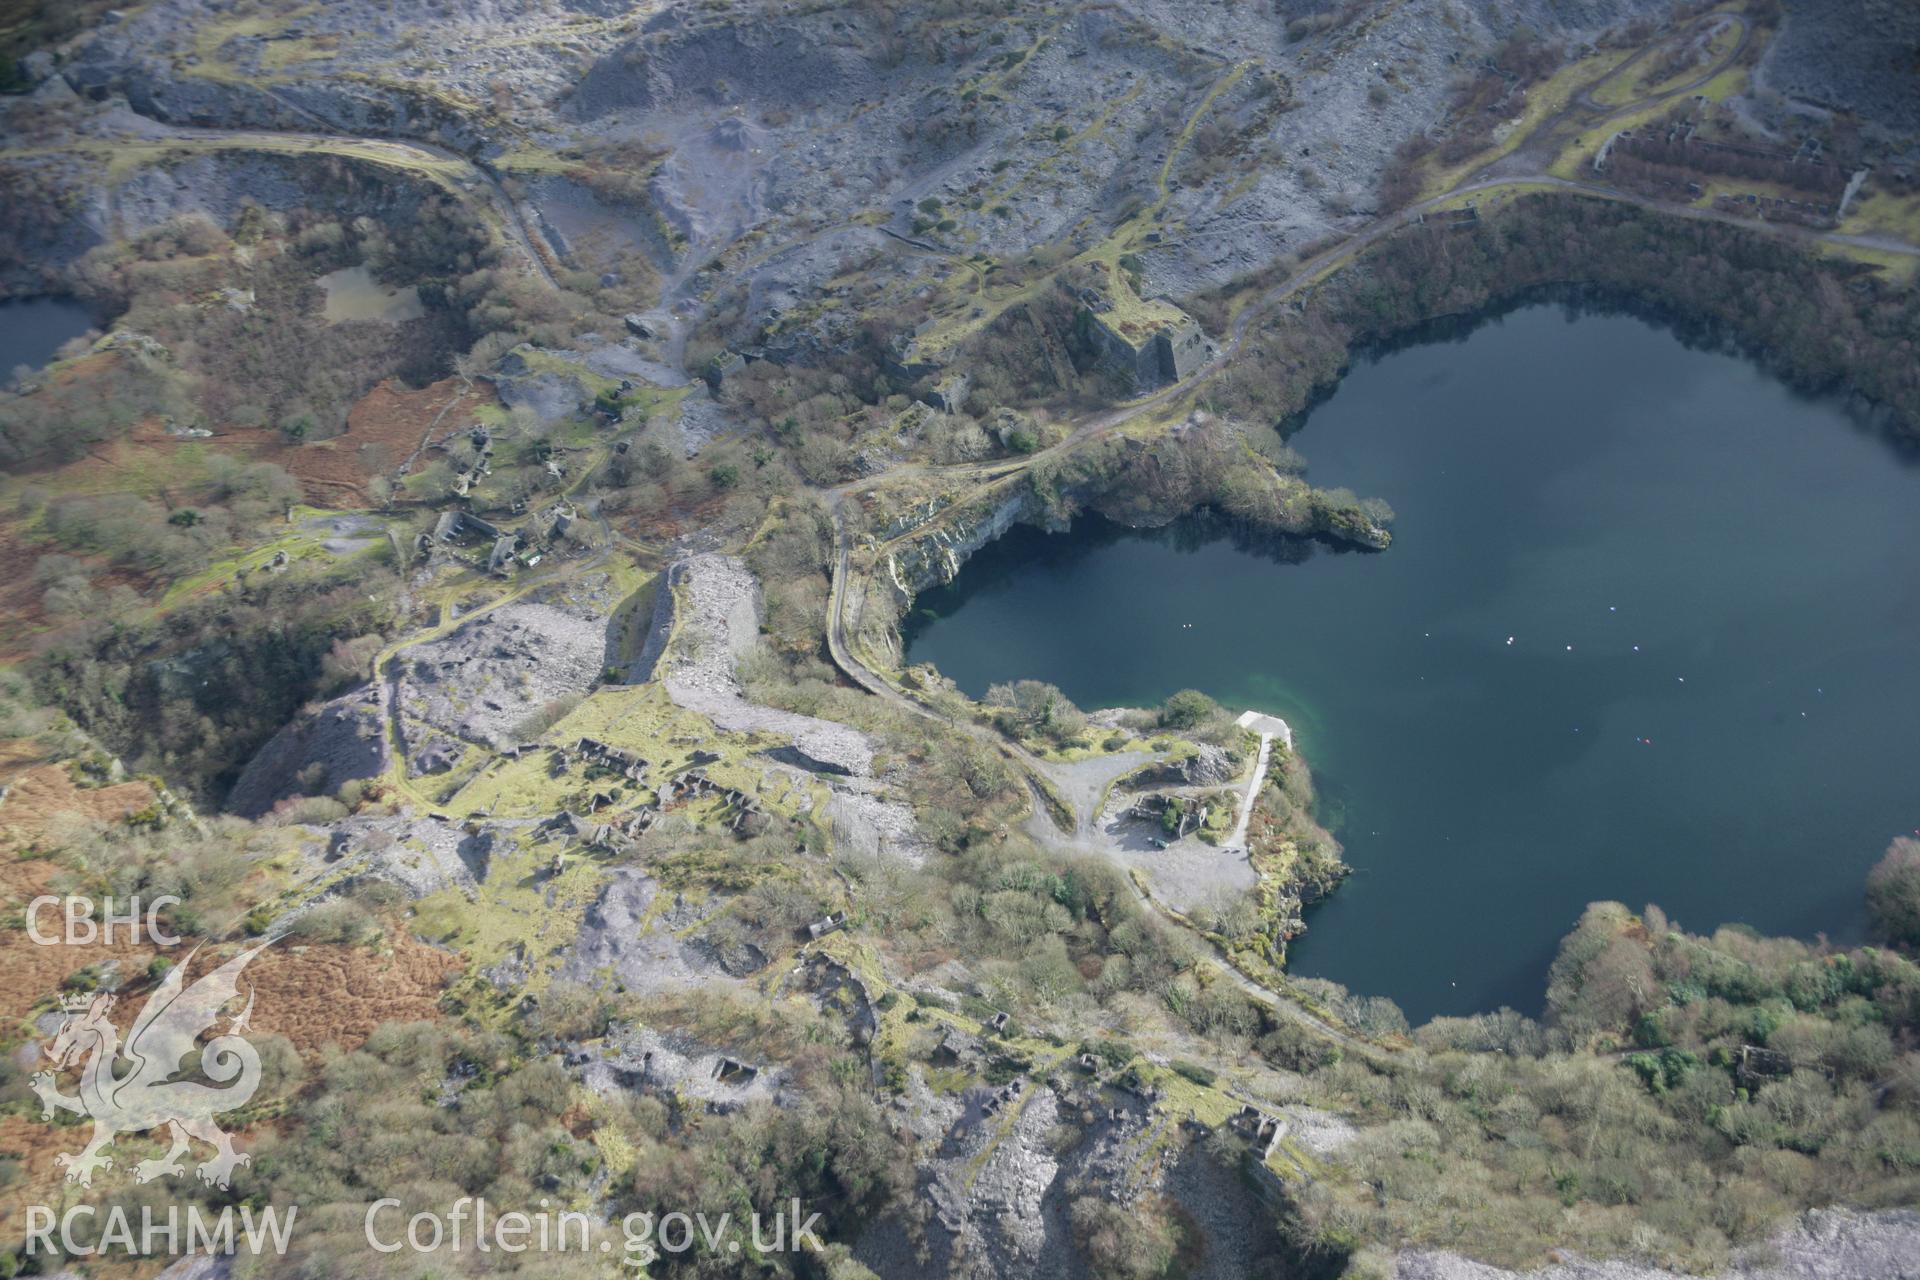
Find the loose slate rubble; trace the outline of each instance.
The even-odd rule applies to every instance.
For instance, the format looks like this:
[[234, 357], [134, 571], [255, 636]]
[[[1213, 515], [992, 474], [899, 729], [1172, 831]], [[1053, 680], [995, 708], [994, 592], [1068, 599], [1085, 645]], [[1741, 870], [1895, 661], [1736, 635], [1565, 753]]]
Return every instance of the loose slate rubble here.
[[544, 603], [515, 602], [468, 620], [445, 636], [404, 649], [394, 660], [395, 683], [404, 717], [470, 742], [499, 749], [517, 742], [516, 727], [556, 698], [588, 691], [603, 673], [606, 642], [604, 621]]

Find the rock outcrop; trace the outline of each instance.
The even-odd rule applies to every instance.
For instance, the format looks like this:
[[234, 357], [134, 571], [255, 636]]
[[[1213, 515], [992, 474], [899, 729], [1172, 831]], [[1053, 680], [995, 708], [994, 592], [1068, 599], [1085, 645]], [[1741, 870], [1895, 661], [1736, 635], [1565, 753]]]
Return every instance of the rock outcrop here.
[[1019, 1076], [1001, 1086], [974, 1086], [956, 1098], [933, 1093], [914, 1080], [899, 1104], [923, 1148], [919, 1194], [927, 1215], [920, 1231], [929, 1261], [918, 1260], [907, 1218], [896, 1214], [874, 1225], [856, 1245], [855, 1256], [884, 1280], [932, 1274], [977, 1280], [1023, 1275], [1041, 1280], [1076, 1280], [1087, 1272], [1073, 1240], [1073, 1204], [1084, 1197], [1128, 1207], [1149, 1196], [1166, 1196], [1204, 1238], [1195, 1280], [1232, 1280], [1285, 1273], [1270, 1195], [1278, 1185], [1264, 1169], [1247, 1165], [1242, 1150], [1231, 1142], [1216, 1149], [1200, 1130], [1156, 1114], [1123, 1092], [1057, 1081], [1038, 1083]]
[[663, 579], [647, 639], [630, 677], [637, 680], [659, 679], [676, 704], [707, 716], [720, 729], [738, 732], [769, 732], [786, 737], [807, 759], [842, 775], [864, 777], [871, 772], [873, 746], [863, 733], [837, 723], [748, 702], [736, 672], [737, 661], [758, 641], [760, 614], [760, 591], [751, 571], [739, 557], [705, 553], [672, 564]]
[[229, 793], [226, 804], [228, 811], [250, 818], [264, 814], [282, 799], [301, 794], [334, 793], [349, 780], [379, 776], [386, 769], [390, 759], [386, 733], [387, 701], [385, 686], [370, 684], [307, 710], [277, 733], [254, 755]]
[[519, 601], [466, 620], [447, 635], [409, 647], [392, 659], [391, 676], [404, 717], [469, 742], [497, 748], [516, 744], [516, 729], [532, 714], [559, 697], [586, 692], [603, 675], [606, 646], [604, 622], [554, 605]]

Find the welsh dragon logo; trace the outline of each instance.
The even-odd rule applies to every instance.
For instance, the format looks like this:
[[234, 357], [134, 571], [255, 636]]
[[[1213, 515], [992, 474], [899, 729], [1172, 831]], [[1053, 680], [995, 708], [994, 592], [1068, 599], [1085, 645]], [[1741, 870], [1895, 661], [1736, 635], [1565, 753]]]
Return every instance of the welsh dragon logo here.
[[[132, 1170], [137, 1183], [181, 1174], [193, 1139], [214, 1148], [214, 1157], [196, 1167], [200, 1180], [227, 1189], [234, 1169], [251, 1158], [234, 1150], [231, 1137], [215, 1125], [213, 1117], [245, 1106], [259, 1086], [261, 1067], [257, 1051], [240, 1033], [247, 1029], [253, 1006], [253, 993], [223, 1031], [201, 1047], [200, 1073], [214, 1084], [174, 1077], [226, 1006], [239, 997], [239, 975], [271, 939], [238, 955], [188, 986], [184, 977], [194, 955], [169, 971], [134, 1019], [124, 1044], [109, 1017], [117, 998], [107, 992], [63, 1002], [67, 1014], [52, 1041], [41, 1046], [54, 1068], [35, 1073], [30, 1084], [43, 1103], [45, 1118], [51, 1119], [57, 1108], [93, 1119], [93, 1137], [81, 1152], [56, 1156], [69, 1182], [90, 1187], [94, 1171], [112, 1169], [113, 1158], [105, 1152], [118, 1134], [168, 1128], [172, 1145], [162, 1158], [139, 1161]], [[60, 1093], [55, 1075], [79, 1066], [78, 1096]]]

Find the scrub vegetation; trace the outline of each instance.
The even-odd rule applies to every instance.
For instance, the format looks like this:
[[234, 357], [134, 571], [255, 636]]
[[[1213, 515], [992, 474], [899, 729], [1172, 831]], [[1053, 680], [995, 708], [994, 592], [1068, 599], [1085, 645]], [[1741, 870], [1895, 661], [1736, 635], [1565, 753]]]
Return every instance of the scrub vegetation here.
[[[1312, 486], [1286, 432], [1360, 349], [1556, 289], [1656, 311], [1694, 339], [1739, 344], [1798, 388], [1849, 392], [1891, 432], [1920, 435], [1920, 300], [1855, 243], [1807, 244], [1727, 214], [1513, 185], [1479, 187], [1471, 217], [1441, 194], [1644, 47], [1620, 109], [1687, 82], [1689, 52], [1651, 30], [1587, 31], [1549, 5], [1040, 8], [994, 0], [814, 7], [683, 5], [658, 18], [539, 6], [147, 5], [96, 17], [27, 4], [0, 34], [0, 59], [34, 96], [10, 105], [0, 269], [13, 292], [58, 288], [93, 307], [103, 327], [0, 390], [0, 566], [8, 617], [0, 698], [0, 965], [0, 1221], [33, 1203], [300, 1205], [294, 1252], [235, 1274], [609, 1274], [599, 1252], [370, 1257], [362, 1246], [367, 1204], [587, 1212], [601, 1241], [626, 1213], [817, 1211], [823, 1249], [761, 1256], [698, 1246], [647, 1275], [855, 1280], [968, 1267], [1024, 1275], [1051, 1246], [1096, 1280], [1174, 1280], [1209, 1267], [1382, 1278], [1416, 1245], [1532, 1268], [1560, 1249], [1712, 1270], [1807, 1206], [1896, 1207], [1920, 1201], [1920, 845], [1899, 839], [1865, 885], [1873, 946], [1686, 933], [1654, 907], [1590, 906], [1553, 961], [1546, 1010], [1408, 1023], [1392, 1002], [1284, 973], [1302, 910], [1346, 873], [1303, 758], [1193, 689], [1137, 711], [1089, 713], [1032, 679], [966, 698], [934, 670], [901, 667], [900, 614], [1014, 520], [1058, 525], [1089, 509], [1140, 526], [1204, 508], [1246, 536], [1318, 536], [1384, 551], [1394, 513], [1378, 498]], [[253, 1162], [229, 1191], [182, 1180], [68, 1187], [51, 1159], [76, 1129], [43, 1124], [31, 1077], [63, 994], [108, 990], [137, 1006], [187, 953], [26, 939], [24, 907], [40, 894], [177, 896], [164, 919], [211, 958], [261, 938], [261, 1092], [228, 1120]], [[1148, 872], [1204, 806], [1186, 850], [1232, 871], [1233, 894], [1176, 906]], [[361, 267], [380, 292], [417, 291], [418, 316], [328, 320], [321, 278]], [[1137, 346], [1185, 333], [1171, 385], [1115, 368], [1095, 314]], [[1159, 788], [1133, 863], [1094, 830], [1108, 799]], [[1714, 33], [1699, 5], [1676, 17], [1713, 65], [1773, 18], [1760, 0]], [[1856, 216], [1899, 228], [1913, 193], [1886, 178]], [[165, 207], [128, 236], [97, 236], [95, 212]], [[217, 812], [257, 765], [258, 821]], [[161, 1135], [127, 1135], [116, 1166], [161, 1153]], [[95, 38], [14, 64], [83, 19]], [[1626, 172], [1644, 188], [1673, 157], [1643, 149]], [[0, 1275], [69, 1260], [17, 1257], [0, 1235]]]
[[[1317, 289], [1304, 316], [1261, 328], [1248, 354], [1200, 392], [1200, 400], [1229, 415], [1283, 422], [1309, 406], [1314, 389], [1331, 384], [1356, 346], [1393, 340], [1433, 321], [1461, 317], [1558, 290], [1578, 290], [1586, 300], [1632, 308], [1672, 323], [1689, 339], [1737, 347], [1791, 385], [1812, 393], [1850, 393], [1867, 415], [1905, 439], [1920, 438], [1920, 371], [1903, 355], [1920, 325], [1920, 302], [1913, 290], [1881, 281], [1872, 272], [1844, 262], [1818, 260], [1773, 237], [1667, 217], [1604, 201], [1538, 195], [1518, 197], [1463, 227], [1426, 225], [1392, 236]], [[1195, 304], [1201, 316], [1224, 320], [1232, 294]]]
[[1383, 1073], [1355, 1063], [1306, 1064], [1310, 1080], [1380, 1121], [1351, 1156], [1377, 1200], [1308, 1199], [1301, 1223], [1317, 1240], [1418, 1237], [1445, 1221], [1467, 1220], [1471, 1237], [1516, 1263], [1577, 1228], [1593, 1247], [1663, 1257], [1700, 1272], [1725, 1264], [1729, 1250], [1798, 1205], [1837, 1201], [1868, 1206], [1909, 1204], [1920, 1189], [1920, 1055], [1920, 966], [1896, 950], [1818, 947], [1729, 927], [1703, 938], [1677, 929], [1653, 906], [1636, 915], [1617, 903], [1590, 906], [1552, 964], [1546, 1017], [1538, 1024], [1511, 1012], [1436, 1020], [1413, 1033], [1414, 1046]]

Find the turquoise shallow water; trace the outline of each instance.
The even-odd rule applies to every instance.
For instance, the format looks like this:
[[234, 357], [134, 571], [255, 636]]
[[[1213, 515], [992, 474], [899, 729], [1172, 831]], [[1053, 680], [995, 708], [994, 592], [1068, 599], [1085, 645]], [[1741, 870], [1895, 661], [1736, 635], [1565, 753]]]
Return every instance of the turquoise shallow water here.
[[1019, 676], [1053, 681], [1084, 705], [1146, 705], [1185, 685], [1292, 720], [1355, 872], [1293, 947], [1293, 969], [1397, 1000], [1415, 1020], [1500, 1006], [1538, 1011], [1554, 946], [1589, 900], [1655, 901], [1691, 930], [1737, 921], [1772, 933], [1858, 935], [1863, 876], [1891, 837], [1920, 827], [1920, 472], [1830, 404], [1794, 395], [1742, 357], [1694, 349], [1641, 319], [1528, 306], [1456, 340], [1413, 346], [1359, 364], [1294, 437], [1315, 482], [1387, 498], [1399, 513], [1394, 547], [1376, 556], [1300, 541], [1244, 547], [1203, 519], [1142, 535], [1089, 519], [1062, 536], [1021, 529], [973, 558], [953, 585], [925, 595], [908, 633], [910, 659], [934, 662], [970, 692]]

